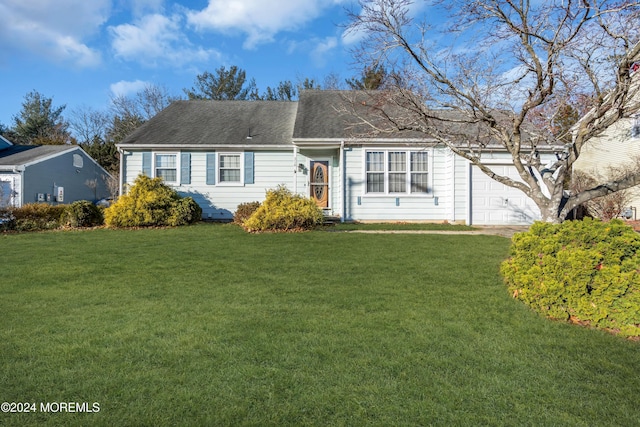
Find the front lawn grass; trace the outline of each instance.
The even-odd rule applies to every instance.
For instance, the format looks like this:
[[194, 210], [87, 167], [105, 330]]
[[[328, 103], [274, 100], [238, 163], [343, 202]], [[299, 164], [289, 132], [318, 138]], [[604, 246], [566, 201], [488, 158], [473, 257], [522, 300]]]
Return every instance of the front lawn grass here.
[[0, 307], [0, 402], [99, 402], [99, 413], [0, 413], [0, 425], [116, 425], [121, 426], [210, 425], [296, 426], [301, 425], [505, 425], [628, 426], [639, 424], [640, 350], [637, 343], [592, 330], [545, 320], [510, 298], [498, 274], [498, 266], [507, 253], [509, 240], [493, 236], [360, 234], [313, 232], [298, 234], [247, 234], [233, 225], [200, 225], [175, 229], [71, 231], [0, 236], [3, 256]]

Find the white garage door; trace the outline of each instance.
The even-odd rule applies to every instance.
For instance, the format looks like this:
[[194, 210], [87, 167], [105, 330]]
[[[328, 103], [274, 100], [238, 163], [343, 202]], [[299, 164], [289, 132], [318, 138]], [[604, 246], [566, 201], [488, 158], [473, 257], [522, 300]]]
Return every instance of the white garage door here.
[[[540, 219], [540, 212], [534, 202], [519, 190], [500, 183], [492, 179], [482, 172], [479, 168], [471, 166], [471, 224], [482, 225], [521, 225], [530, 224], [537, 219]], [[505, 165], [490, 165], [491, 169], [499, 175], [508, 176], [514, 179], [521, 180], [517, 172], [513, 166]]]

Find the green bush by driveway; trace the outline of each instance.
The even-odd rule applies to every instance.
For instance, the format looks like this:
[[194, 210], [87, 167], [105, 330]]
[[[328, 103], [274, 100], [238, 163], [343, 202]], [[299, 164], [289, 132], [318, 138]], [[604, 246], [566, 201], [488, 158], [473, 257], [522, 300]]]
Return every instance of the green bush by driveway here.
[[582, 221], [567, 221], [561, 224], [535, 223], [528, 232], [514, 235], [510, 258], [502, 264], [502, 272], [513, 296], [547, 317], [587, 324], [594, 327], [603, 328], [627, 336], [636, 337], [640, 335], [640, 235], [620, 220], [605, 222], [589, 219]]

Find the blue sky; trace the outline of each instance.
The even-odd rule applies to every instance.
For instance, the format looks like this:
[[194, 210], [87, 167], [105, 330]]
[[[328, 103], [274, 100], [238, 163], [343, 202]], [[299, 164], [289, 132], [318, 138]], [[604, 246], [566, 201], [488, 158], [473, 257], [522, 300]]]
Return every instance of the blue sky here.
[[69, 0], [0, 0], [0, 14], [3, 18], [0, 28], [0, 124], [13, 126], [12, 116], [19, 112], [25, 95], [33, 89], [52, 99], [54, 106], [67, 105], [64, 115], [68, 117], [74, 108], [88, 107], [100, 110], [107, 109], [111, 96], [133, 94], [149, 83], [164, 86], [173, 95], [184, 95], [182, 89], [193, 86], [196, 75], [205, 71], [214, 71], [221, 66], [237, 65], [254, 78], [261, 92], [283, 80], [297, 81], [309, 77], [321, 82], [332, 72], [344, 79], [359, 74], [349, 51], [353, 47], [354, 37], [344, 34], [345, 10], [350, 0]]

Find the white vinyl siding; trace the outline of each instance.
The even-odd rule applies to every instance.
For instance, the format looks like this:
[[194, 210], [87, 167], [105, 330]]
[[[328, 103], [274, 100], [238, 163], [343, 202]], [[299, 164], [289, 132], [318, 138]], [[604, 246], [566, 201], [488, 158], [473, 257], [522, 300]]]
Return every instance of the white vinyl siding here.
[[[634, 159], [640, 158], [640, 135], [634, 136], [634, 127], [638, 125], [638, 119], [625, 118], [618, 121], [597, 137], [592, 138], [582, 149], [580, 156], [573, 165], [574, 172], [583, 172], [605, 180], [614, 174], [616, 170], [634, 167]], [[640, 186], [630, 188], [630, 198], [628, 206], [640, 208]]]

